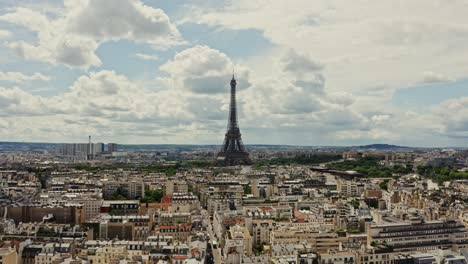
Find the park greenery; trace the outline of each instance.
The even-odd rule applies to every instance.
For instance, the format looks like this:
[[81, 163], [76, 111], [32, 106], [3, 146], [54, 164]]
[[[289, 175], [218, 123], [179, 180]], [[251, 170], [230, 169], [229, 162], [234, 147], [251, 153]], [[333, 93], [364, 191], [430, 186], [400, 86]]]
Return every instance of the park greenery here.
[[[372, 177], [381, 178], [390, 177], [407, 174], [415, 172], [425, 177], [441, 183], [445, 181], [450, 181], [464, 179], [468, 179], [468, 172], [464, 172], [460, 171], [456, 168], [448, 166], [425, 166], [419, 167], [414, 171], [412, 167], [406, 167], [399, 166], [387, 167], [379, 164], [380, 158], [378, 157], [366, 157], [356, 160], [347, 160], [340, 162], [334, 162], [326, 164], [328, 169], [343, 171], [356, 171], [366, 177]], [[380, 187], [385, 190], [388, 188], [388, 180], [385, 180], [380, 183]]]
[[244, 185], [243, 190], [244, 188], [244, 194], [252, 194], [252, 189], [250, 185]]
[[116, 191], [113, 194], [111, 198], [111, 200], [126, 200], [129, 198], [126, 195], [125, 191], [120, 187], [118, 187]]
[[161, 202], [161, 200], [164, 195], [164, 194], [163, 190], [157, 189], [159, 190], [146, 190], [145, 193], [145, 197], [140, 199], [140, 202], [146, 202], [150, 203], [155, 202]]
[[181, 169], [181, 167], [180, 163], [174, 163], [176, 164], [165, 165], [161, 164], [157, 164], [149, 166], [142, 168], [143, 172], [148, 173], [163, 173], [167, 175], [168, 176], [174, 176], [177, 172], [180, 167]]
[[359, 200], [355, 199], [354, 199], [350, 201], [350, 203], [355, 209], [359, 209], [360, 205], [360, 204]]
[[252, 250], [255, 255], [258, 256], [262, 254], [264, 248], [263, 248], [265, 244], [266, 243], [261, 243], [263, 244], [256, 244], [252, 246]]
[[390, 179], [384, 179], [379, 185], [381, 189], [387, 191], [388, 189], [388, 183]]
[[257, 162], [256, 167], [258, 168], [266, 166], [279, 165], [288, 165], [292, 164], [309, 165], [316, 165], [329, 162], [336, 161], [341, 159], [341, 155], [319, 154], [313, 154], [315, 155], [302, 156], [298, 156], [290, 158], [275, 158]]
[[328, 169], [343, 171], [355, 171], [362, 174], [366, 177], [377, 177], [375, 178], [391, 177], [395, 174], [399, 175], [403, 174], [412, 173], [412, 168], [400, 166], [387, 167], [379, 164], [380, 158], [378, 157], [365, 157], [360, 159], [354, 160], [347, 160], [340, 162], [335, 162], [327, 164]]
[[446, 181], [461, 180], [461, 179], [468, 180], [468, 172], [462, 172], [452, 167], [446, 166], [423, 166], [417, 168], [417, 173], [438, 182], [439, 183]]
[[[141, 198], [140, 202], [144, 203], [149, 202], [147, 203], [157, 202], [161, 202], [161, 200], [164, 195], [164, 194], [163, 190], [157, 189], [159, 190], [146, 190], [145, 193], [145, 197]], [[120, 187], [119, 187], [114, 193], [111, 198], [111, 200], [128, 200], [128, 198], [124, 190]]]

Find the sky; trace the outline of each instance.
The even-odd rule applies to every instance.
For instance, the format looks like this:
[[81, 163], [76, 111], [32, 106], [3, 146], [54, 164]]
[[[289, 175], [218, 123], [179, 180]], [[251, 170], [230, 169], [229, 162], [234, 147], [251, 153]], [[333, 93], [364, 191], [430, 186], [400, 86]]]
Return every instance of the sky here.
[[427, 147], [467, 147], [468, 141], [468, 0], [404, 0], [386, 1], [364, 0], [235, 0], [13, 0], [0, 2], [0, 141], [51, 142], [86, 142], [89, 134], [95, 141], [128, 144], [221, 144], [226, 130], [229, 99], [229, 83], [234, 69], [238, 85], [239, 123], [245, 144], [281, 144], [318, 146], [357, 145], [379, 143]]

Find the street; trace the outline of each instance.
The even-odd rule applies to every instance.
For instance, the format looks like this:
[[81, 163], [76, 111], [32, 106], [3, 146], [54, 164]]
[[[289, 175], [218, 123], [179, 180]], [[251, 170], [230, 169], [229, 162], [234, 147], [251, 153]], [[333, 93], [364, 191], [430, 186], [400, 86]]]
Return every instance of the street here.
[[220, 264], [224, 263], [223, 258], [221, 253], [221, 249], [219, 245], [213, 243], [213, 241], [217, 243], [218, 239], [216, 238], [208, 212], [205, 210], [203, 210], [202, 213], [205, 218], [207, 221], [207, 228], [209, 236], [210, 241], [209, 244], [210, 245], [212, 250], [213, 258], [215, 264]]

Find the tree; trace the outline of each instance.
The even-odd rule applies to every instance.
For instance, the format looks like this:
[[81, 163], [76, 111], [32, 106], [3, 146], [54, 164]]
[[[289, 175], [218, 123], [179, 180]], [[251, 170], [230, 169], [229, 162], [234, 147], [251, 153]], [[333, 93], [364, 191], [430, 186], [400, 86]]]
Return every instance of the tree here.
[[161, 200], [164, 195], [164, 194], [163, 190], [158, 189], [156, 190], [146, 190], [145, 193], [145, 197], [139, 200], [142, 202], [161, 202]]
[[128, 200], [128, 196], [127, 198], [126, 194], [123, 189], [119, 186], [114, 194], [112, 195], [111, 200]]
[[359, 209], [360, 205], [360, 203], [357, 199], [353, 199], [350, 203], [353, 207], [355, 209]]
[[249, 185], [245, 185], [244, 188], [244, 194], [251, 194], [252, 193], [251, 186]]
[[386, 179], [379, 184], [379, 185], [381, 189], [387, 191], [388, 189], [388, 185], [389, 179]]

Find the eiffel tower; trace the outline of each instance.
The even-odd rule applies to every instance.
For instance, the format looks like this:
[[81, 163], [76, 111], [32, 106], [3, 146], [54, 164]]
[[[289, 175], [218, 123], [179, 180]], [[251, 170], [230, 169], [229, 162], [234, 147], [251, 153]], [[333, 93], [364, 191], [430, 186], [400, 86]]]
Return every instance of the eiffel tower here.
[[249, 155], [244, 146], [242, 141], [237, 119], [236, 94], [236, 81], [233, 73], [232, 79], [230, 83], [231, 89], [230, 107], [229, 116], [227, 130], [223, 144], [217, 156], [217, 161], [218, 165], [223, 166], [248, 165], [251, 164], [251, 159], [250, 161]]

